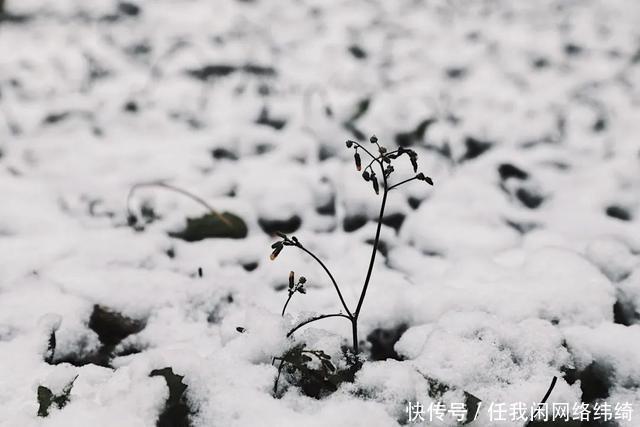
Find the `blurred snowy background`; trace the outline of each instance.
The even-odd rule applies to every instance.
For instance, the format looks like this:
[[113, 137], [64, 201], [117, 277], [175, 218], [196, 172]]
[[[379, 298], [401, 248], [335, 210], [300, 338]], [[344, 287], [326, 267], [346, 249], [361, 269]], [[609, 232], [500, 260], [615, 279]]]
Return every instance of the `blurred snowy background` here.
[[[149, 373], [169, 366], [188, 385], [182, 400], [192, 426], [391, 426], [407, 423], [406, 401], [435, 402], [434, 384], [446, 386], [445, 401], [461, 401], [463, 390], [487, 402], [539, 402], [554, 375], [560, 378], [548, 402], [630, 403], [640, 411], [640, 2], [632, 0], [528, 1], [166, 0], [145, 1], [5, 0], [0, 24], [0, 426], [153, 426], [166, 410], [169, 390], [164, 379]], [[271, 396], [276, 370], [270, 359], [290, 346], [283, 334], [305, 315], [339, 310], [332, 286], [318, 266], [300, 253], [286, 251], [272, 263], [268, 259], [275, 229], [294, 233], [325, 260], [341, 283], [348, 303], [355, 306], [366, 270], [379, 200], [355, 170], [345, 139], [365, 140], [374, 132], [386, 147], [406, 146], [418, 152], [422, 169], [434, 179], [436, 186], [408, 185], [391, 196], [382, 233], [383, 248], [362, 313], [361, 336], [368, 360], [354, 381], [322, 400], [311, 399], [292, 386], [280, 400]], [[144, 226], [129, 227], [126, 198], [133, 184], [161, 180], [191, 191], [221, 211], [231, 212], [245, 220], [246, 238], [180, 239], [187, 220], [206, 212], [186, 197], [157, 188], [141, 188], [132, 198], [133, 209], [145, 218]], [[311, 325], [298, 337], [336, 356], [351, 331], [342, 319]], [[38, 386], [58, 395], [75, 378], [67, 405], [38, 418]], [[307, 295], [294, 298], [284, 319], [280, 318], [290, 268], [309, 279]], [[522, 421], [491, 423], [484, 412], [473, 425], [523, 425]], [[51, 331], [55, 330], [55, 353], [49, 352]], [[456, 425], [450, 418], [430, 425]], [[640, 425], [636, 418], [619, 425]]]

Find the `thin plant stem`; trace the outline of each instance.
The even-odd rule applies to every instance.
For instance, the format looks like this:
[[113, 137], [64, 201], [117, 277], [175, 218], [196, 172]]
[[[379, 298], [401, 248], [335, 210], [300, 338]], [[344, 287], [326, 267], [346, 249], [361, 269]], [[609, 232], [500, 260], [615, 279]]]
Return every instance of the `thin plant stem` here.
[[335, 279], [329, 270], [326, 266], [317, 256], [307, 249], [301, 244], [298, 241], [293, 244], [305, 252], [318, 262], [325, 271], [329, 277], [332, 282], [340, 300], [342, 304], [347, 313], [349, 318], [353, 317], [353, 315], [349, 309], [344, 299], [337, 283]]
[[306, 320], [300, 323], [288, 332], [286, 336], [288, 338], [299, 329], [304, 326], [315, 321], [327, 318], [334, 317], [343, 317], [347, 319], [352, 320], [353, 318], [344, 314], [340, 313], [335, 313], [333, 314], [326, 314], [313, 317]]
[[[382, 223], [387, 197], [389, 190], [386, 177], [383, 172], [383, 182], [384, 188], [380, 211], [378, 219], [377, 227], [373, 245], [373, 248], [367, 273], [357, 306], [353, 317], [357, 320], [366, 295], [372, 272], [378, 248]], [[356, 335], [355, 331], [354, 329], [354, 335]]]
[[[543, 406], [546, 402], [555, 386], [557, 381], [557, 377], [555, 376], [554, 376], [548, 389], [544, 396], [538, 405], [538, 406], [536, 410], [531, 419], [533, 420], [537, 417]], [[529, 425], [528, 421], [525, 425], [525, 427]]]
[[[374, 156], [372, 153], [359, 143], [355, 141], [352, 142], [356, 145], [356, 146], [360, 148], [364, 151], [373, 159], [377, 159], [377, 157], [378, 156]], [[379, 159], [378, 162], [379, 163], [380, 163]]]
[[409, 178], [391, 186], [388, 189], [389, 191], [395, 188], [400, 186], [401, 185], [416, 179], [418, 178], [415, 176], [411, 178]]
[[191, 199], [206, 208], [209, 212], [217, 217], [225, 224], [231, 228], [232, 224], [224, 216], [219, 213], [203, 199], [198, 196], [183, 189], [160, 181], [156, 182], [139, 183], [132, 186], [128, 194], [126, 203], [127, 207], [127, 213], [131, 216], [135, 216], [131, 208], [131, 199], [136, 190], [145, 187], [158, 187], [167, 189], [183, 195]]
[[287, 306], [292, 298], [294, 292], [289, 292], [289, 295], [286, 301], [282, 310], [281, 316], [284, 316]]

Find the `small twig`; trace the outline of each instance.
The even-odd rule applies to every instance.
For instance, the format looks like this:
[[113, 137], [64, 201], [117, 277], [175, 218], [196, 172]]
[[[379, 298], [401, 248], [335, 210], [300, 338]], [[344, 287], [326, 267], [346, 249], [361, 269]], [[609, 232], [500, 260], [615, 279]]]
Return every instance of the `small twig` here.
[[225, 224], [230, 227], [233, 225], [224, 216], [219, 213], [203, 199], [198, 196], [183, 189], [160, 181], [156, 182], [139, 183], [132, 186], [128, 194], [126, 203], [127, 207], [127, 212], [129, 216], [135, 216], [131, 208], [131, 200], [133, 195], [138, 189], [146, 187], [158, 187], [167, 189], [178, 193], [188, 197], [206, 208], [209, 212], [217, 217]]
[[[533, 415], [531, 419], [535, 419], [538, 415], [543, 406], [546, 402], [555, 386], [557, 381], [557, 377], [555, 376], [554, 376], [548, 389], [544, 396], [538, 405], [536, 411]], [[529, 423], [528, 421], [525, 425], [525, 427], [530, 424]]]
[[315, 321], [320, 320], [325, 318], [336, 317], [343, 317], [351, 321], [353, 319], [352, 318], [344, 314], [340, 313], [335, 313], [333, 314], [328, 314], [316, 316], [308, 319], [302, 322], [289, 331], [286, 336], [287, 338], [289, 337], [299, 329], [304, 326]]
[[290, 291], [287, 299], [283, 307], [282, 311], [281, 316], [284, 316], [287, 306], [289, 303], [292, 297], [295, 292], [292, 292]]
[[415, 177], [409, 178], [393, 185], [389, 187], [389, 191], [401, 185], [411, 181], [417, 179], [417, 176], [413, 176]]
[[371, 158], [375, 160], [380, 164], [381, 164], [380, 159], [379, 161], [378, 156], [375, 156], [369, 152], [366, 148], [356, 141], [353, 141], [353, 144], [360, 148], [368, 154]]

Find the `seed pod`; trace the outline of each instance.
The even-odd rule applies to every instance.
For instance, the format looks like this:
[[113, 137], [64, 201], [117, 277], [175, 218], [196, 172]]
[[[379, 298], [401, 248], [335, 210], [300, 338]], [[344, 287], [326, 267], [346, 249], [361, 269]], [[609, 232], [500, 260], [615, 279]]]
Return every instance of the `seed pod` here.
[[417, 162], [417, 154], [416, 156], [414, 152], [414, 155], [412, 155], [411, 154], [410, 159], [414, 172], [417, 172], [418, 165]]
[[290, 271], [288, 281], [289, 279], [289, 289], [293, 289], [294, 285], [295, 285], [294, 280], [294, 272], [292, 271]]
[[347, 140], [346, 143], [347, 148], [351, 148], [354, 143], [355, 142], [351, 140]]
[[369, 173], [366, 171], [365, 170], [362, 174], [362, 176], [365, 181], [369, 181], [370, 177]]
[[276, 231], [275, 234], [280, 237], [284, 239], [288, 238], [287, 237], [286, 234], [285, 234], [281, 232]]
[[379, 153], [382, 154], [386, 153], [387, 151], [388, 150], [384, 147], [383, 146], [379, 147]]
[[243, 333], [247, 330], [243, 327], [236, 327], [236, 331], [240, 333]]
[[274, 260], [279, 254], [282, 250], [283, 246], [277, 246], [271, 254], [270, 257], [271, 260]]
[[355, 165], [356, 163], [356, 168], [359, 172], [361, 169], [361, 159], [359, 153], [356, 152], [354, 155]]
[[272, 249], [276, 249], [277, 247], [281, 247], [283, 246], [283, 242], [280, 241], [273, 243], [271, 246]]
[[432, 180], [431, 178], [427, 176], [424, 180], [429, 184], [433, 186], [434, 185]]
[[306, 294], [306, 290], [303, 286], [299, 286], [297, 290], [299, 290], [297, 291], [303, 294]]
[[416, 179], [425, 181], [425, 175], [421, 172], [416, 175]]
[[306, 283], [306, 278], [304, 276], [300, 276], [300, 278], [298, 280], [299, 283], [302, 284]]
[[378, 139], [375, 135], [372, 135], [370, 139], [370, 142], [373, 143], [377, 143]]
[[373, 179], [372, 182], [374, 190], [376, 194], [379, 194], [379, 185], [377, 179]]

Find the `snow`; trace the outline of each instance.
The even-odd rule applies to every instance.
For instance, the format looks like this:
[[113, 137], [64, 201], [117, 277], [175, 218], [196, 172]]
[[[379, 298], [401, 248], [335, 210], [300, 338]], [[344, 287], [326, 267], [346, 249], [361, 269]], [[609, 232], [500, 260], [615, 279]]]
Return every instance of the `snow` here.
[[[640, 409], [640, 256], [640, 120], [639, 3], [625, 0], [511, 2], [507, 1], [288, 1], [194, 0], [151, 2], [6, 0], [7, 11], [21, 19], [0, 20], [0, 284], [0, 426], [154, 426], [170, 394], [164, 378], [149, 373], [169, 366], [183, 378], [193, 426], [390, 426], [407, 424], [406, 402], [460, 402], [468, 392], [484, 402], [539, 402], [554, 375], [559, 378], [548, 402], [578, 403], [593, 382], [605, 382], [607, 395], [590, 402], [629, 402]], [[350, 345], [351, 327], [342, 317], [312, 323], [287, 339], [288, 330], [318, 313], [345, 313], [325, 272], [312, 258], [288, 246], [272, 263], [268, 257], [275, 238], [264, 231], [265, 223], [301, 218], [295, 235], [332, 270], [349, 307], [356, 307], [372, 248], [380, 200], [362, 180], [343, 141], [355, 138], [350, 126], [394, 149], [397, 141], [409, 144], [419, 155], [420, 169], [434, 179], [434, 187], [415, 181], [390, 193], [385, 214], [404, 218], [398, 230], [383, 224], [380, 250], [358, 324], [365, 362], [355, 378], [320, 400], [290, 385], [279, 399], [271, 394], [278, 367], [271, 360], [299, 342], [326, 352], [340, 366], [343, 345]], [[190, 243], [168, 235], [207, 210], [188, 198], [158, 187], [139, 188], [130, 200], [134, 213], [149, 205], [159, 217], [139, 231], [127, 226], [127, 194], [135, 183], [166, 182], [199, 195], [219, 212], [229, 211], [245, 219], [249, 235], [243, 239], [215, 238]], [[122, 317], [123, 338], [108, 349], [94, 316], [98, 307]], [[69, 404], [38, 418], [37, 386], [59, 393], [73, 380]], [[398, 340], [389, 344], [401, 360], [367, 360], [374, 331], [398, 332]], [[295, 294], [282, 318], [288, 272], [307, 277], [307, 295]], [[115, 355], [106, 364], [84, 363], [105, 350]], [[362, 227], [347, 232], [344, 225], [357, 216], [369, 219]], [[52, 331], [57, 339], [52, 363], [46, 362]], [[399, 167], [393, 179], [413, 174], [408, 163]], [[485, 411], [473, 425], [494, 425]], [[433, 381], [449, 389], [434, 398]]]

